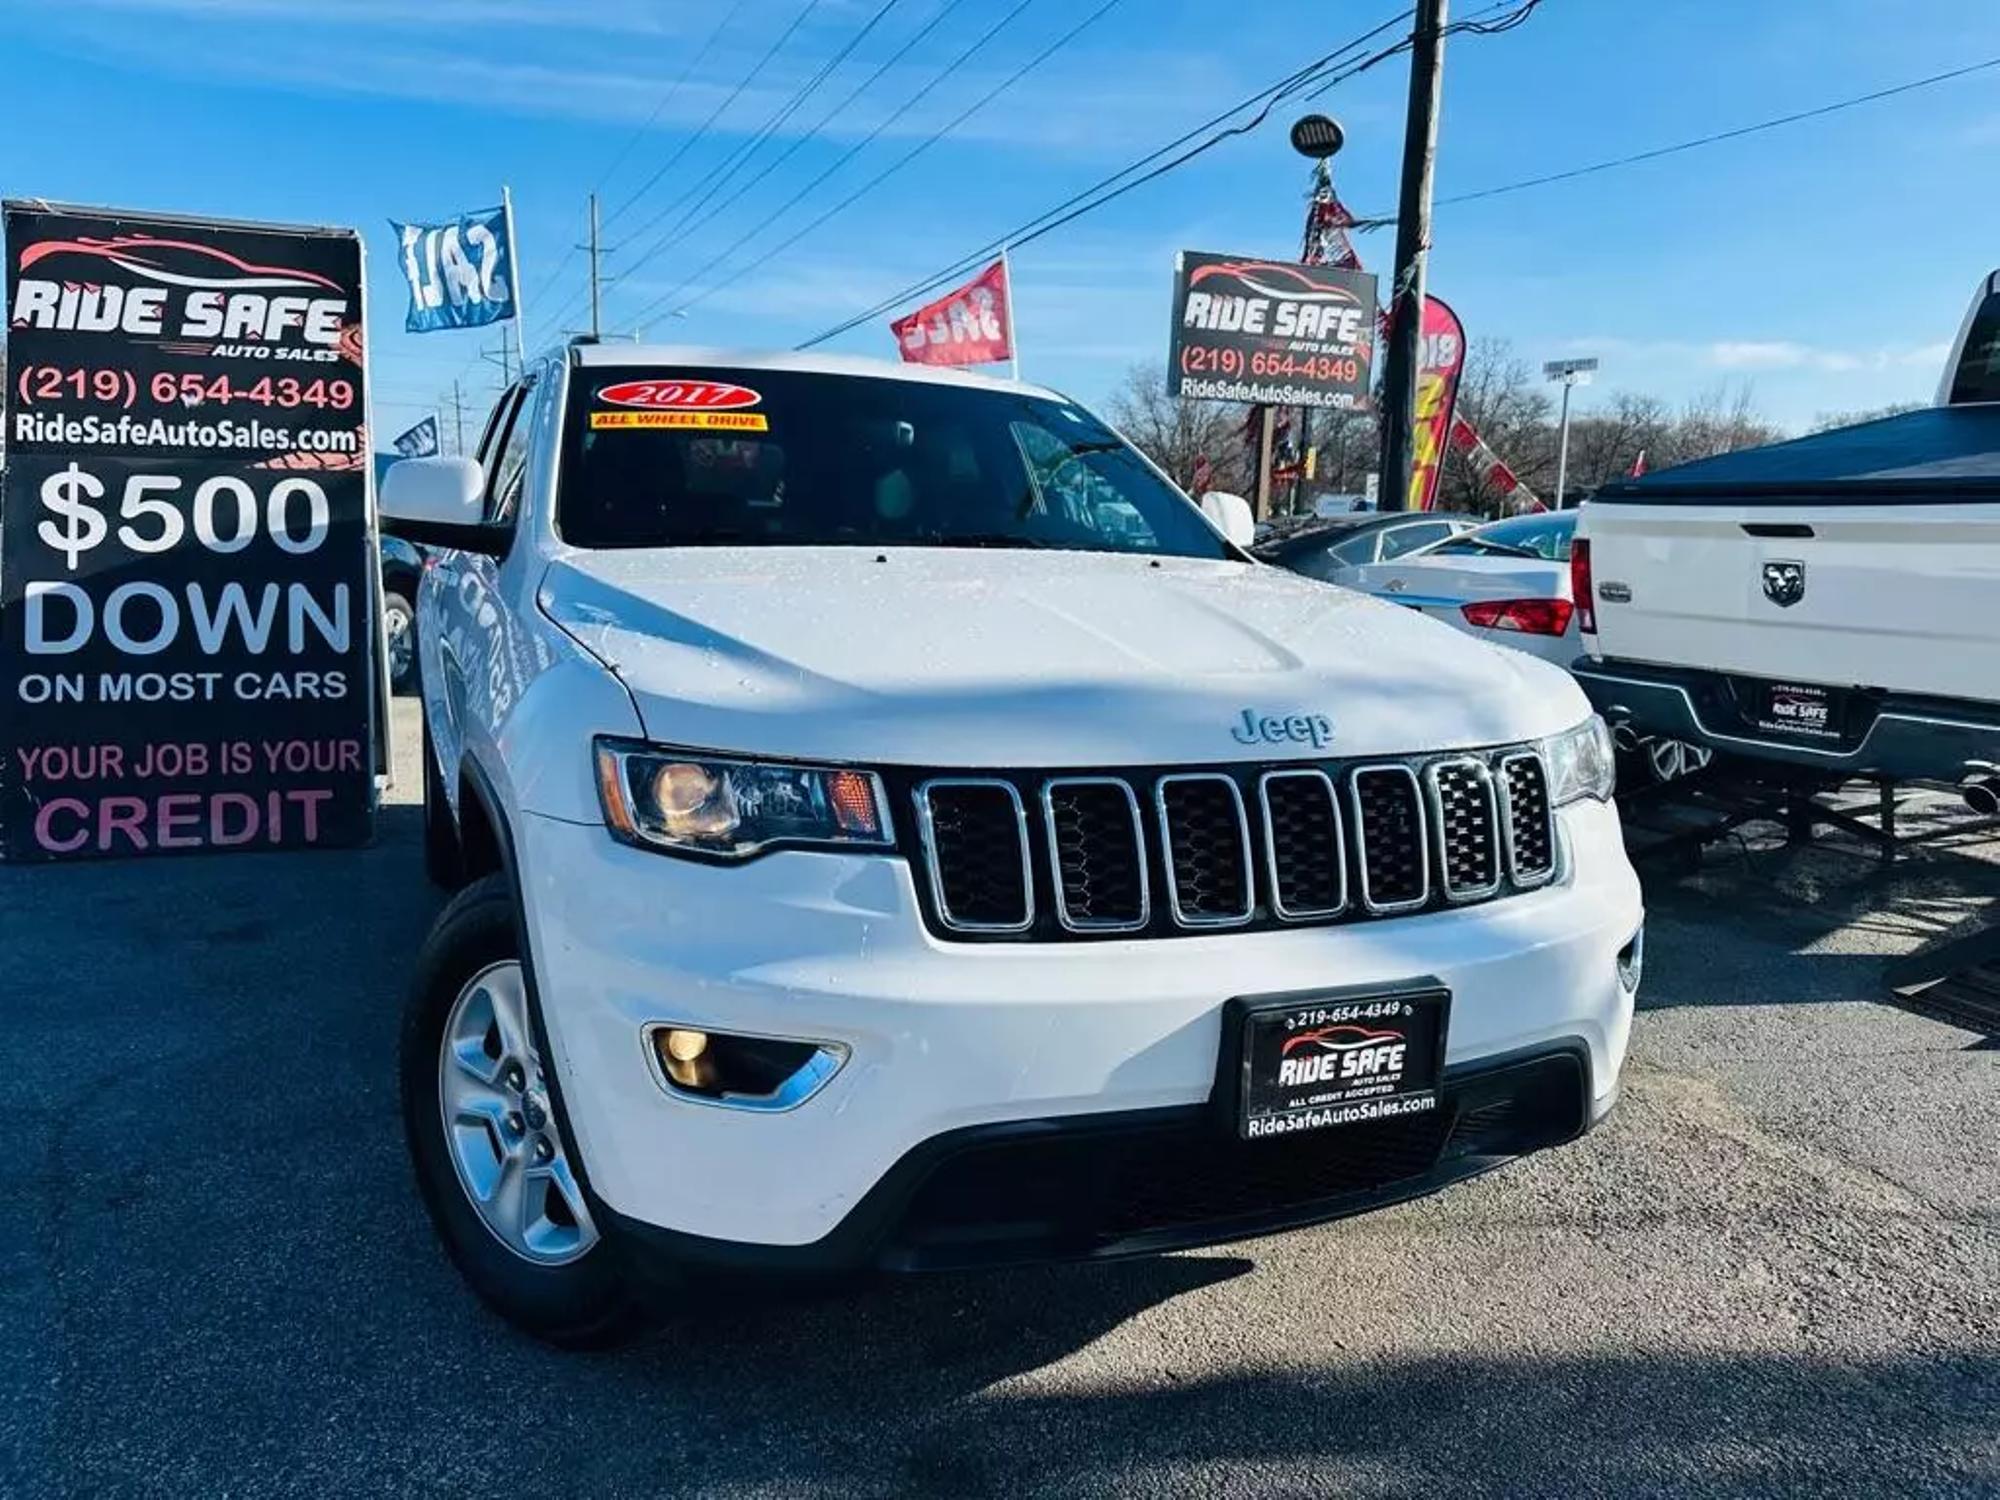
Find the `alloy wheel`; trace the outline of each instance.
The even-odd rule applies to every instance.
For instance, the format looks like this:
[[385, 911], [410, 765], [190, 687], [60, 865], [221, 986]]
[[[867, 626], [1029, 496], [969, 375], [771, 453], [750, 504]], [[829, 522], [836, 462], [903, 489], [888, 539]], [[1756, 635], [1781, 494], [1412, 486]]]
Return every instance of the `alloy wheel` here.
[[516, 1256], [539, 1265], [561, 1265], [584, 1255], [599, 1238], [570, 1165], [551, 1105], [542, 1063], [529, 1025], [525, 979], [520, 962], [511, 960], [484, 969], [465, 983], [447, 1018], [439, 1056], [439, 1096], [447, 1145], [464, 1192], [487, 1229]]

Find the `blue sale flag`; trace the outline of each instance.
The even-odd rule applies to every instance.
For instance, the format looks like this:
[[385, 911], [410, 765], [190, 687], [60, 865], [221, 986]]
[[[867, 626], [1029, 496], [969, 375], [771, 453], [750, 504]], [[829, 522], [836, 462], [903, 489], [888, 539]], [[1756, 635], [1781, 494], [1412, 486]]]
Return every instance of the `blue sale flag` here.
[[429, 415], [393, 439], [393, 445], [400, 457], [411, 458], [438, 456], [441, 452], [439, 420], [435, 413]]
[[414, 332], [483, 326], [517, 316], [515, 257], [505, 208], [497, 207], [463, 214], [454, 220], [436, 224], [390, 222], [397, 235], [399, 260], [412, 294], [405, 329]]

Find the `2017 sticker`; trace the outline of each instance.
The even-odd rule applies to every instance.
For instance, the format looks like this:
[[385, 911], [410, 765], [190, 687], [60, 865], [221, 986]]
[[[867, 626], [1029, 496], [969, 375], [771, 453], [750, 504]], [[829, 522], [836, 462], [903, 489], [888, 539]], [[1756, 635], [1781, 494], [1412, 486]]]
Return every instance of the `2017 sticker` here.
[[759, 405], [762, 399], [761, 392], [737, 384], [693, 378], [635, 380], [616, 383], [602, 388], [596, 393], [598, 402], [608, 405], [654, 411], [715, 411], [738, 410]]

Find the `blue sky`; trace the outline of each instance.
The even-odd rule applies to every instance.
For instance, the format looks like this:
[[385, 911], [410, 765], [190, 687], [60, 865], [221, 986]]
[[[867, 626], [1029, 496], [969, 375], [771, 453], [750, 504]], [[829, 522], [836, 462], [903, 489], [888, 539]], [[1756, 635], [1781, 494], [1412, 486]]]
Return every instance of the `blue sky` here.
[[[402, 334], [404, 293], [386, 223], [486, 206], [509, 181], [517, 204], [531, 346], [581, 318], [582, 259], [563, 256], [582, 232], [584, 194], [601, 185], [613, 253], [606, 322], [623, 329], [648, 303], [676, 307], [769, 250], [777, 254], [674, 320], [653, 313], [653, 338], [788, 347], [955, 258], [1394, 13], [1390, 0], [1124, 0], [1063, 51], [804, 242], [798, 228], [941, 126], [1100, 2], [1032, 0], [988, 45], [813, 194], [799, 191], [1021, 0], [970, 0], [751, 194], [649, 260], [640, 255], [682, 216], [675, 204], [847, 42], [883, 0], [743, 0], [702, 64], [669, 94], [731, 0], [10, 0], [0, 21], [10, 105], [0, 139], [0, 192], [74, 201], [360, 226], [369, 241], [378, 420], [385, 437], [427, 409], [456, 374], [482, 410], [493, 384], [480, 333]], [[1725, 381], [1751, 382], [1758, 407], [1781, 423], [1928, 395], [1975, 279], [2000, 264], [2000, 68], [1839, 115], [1602, 175], [1439, 210], [1431, 286], [1455, 304], [1472, 335], [1504, 336], [1525, 359], [1595, 352], [1605, 368], [1583, 405], [1621, 388], [1681, 399]], [[1516, 32], [1449, 42], [1437, 191], [1444, 196], [1622, 155], [2000, 55], [2000, 7], [1989, 0], [1549, 0]], [[1164, 356], [1172, 253], [1179, 248], [1279, 255], [1296, 250], [1306, 172], [1283, 138], [1288, 106], [1270, 124], [1018, 253], [1014, 265], [1025, 374], [1095, 400], [1134, 362]], [[1393, 210], [1406, 70], [1398, 58], [1319, 101], [1348, 127], [1338, 185], [1357, 214]], [[950, 1], [900, 0], [791, 123], [810, 126]], [[614, 213], [695, 131], [809, 3], [812, 9], [766, 69], [649, 193]], [[889, 355], [893, 345], [878, 322], [833, 347]], [[746, 249], [706, 278], [689, 276], [759, 224]], [[1387, 270], [1389, 235], [1360, 241], [1370, 269]], [[783, 132], [750, 163], [752, 173], [794, 141]]]

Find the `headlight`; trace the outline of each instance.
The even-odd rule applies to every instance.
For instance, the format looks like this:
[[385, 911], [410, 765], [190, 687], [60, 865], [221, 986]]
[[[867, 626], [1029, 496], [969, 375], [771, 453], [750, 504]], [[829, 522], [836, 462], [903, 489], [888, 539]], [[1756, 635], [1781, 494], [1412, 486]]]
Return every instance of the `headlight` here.
[[621, 841], [666, 850], [731, 859], [744, 859], [776, 845], [882, 848], [892, 844], [881, 780], [873, 772], [731, 759], [688, 753], [602, 738], [596, 742], [597, 779], [608, 828]]
[[1573, 729], [1542, 741], [1540, 747], [1548, 773], [1552, 805], [1558, 807], [1586, 798], [1609, 801], [1615, 788], [1615, 755], [1609, 732], [1602, 718], [1594, 714]]

